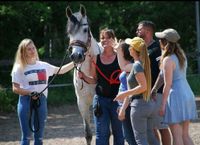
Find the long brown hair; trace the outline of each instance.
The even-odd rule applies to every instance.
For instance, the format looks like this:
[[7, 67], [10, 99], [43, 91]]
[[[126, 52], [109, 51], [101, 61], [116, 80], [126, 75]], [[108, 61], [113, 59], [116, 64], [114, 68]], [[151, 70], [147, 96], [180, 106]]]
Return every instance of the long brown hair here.
[[173, 54], [174, 54], [178, 57], [180, 68], [183, 69], [185, 64], [186, 58], [185, 54], [179, 43], [175, 42], [177, 43], [170, 42], [165, 39], [161, 39], [160, 38], [163, 48], [164, 46], [163, 51], [161, 58], [161, 66], [162, 64], [163, 59], [167, 56], [169, 56]]

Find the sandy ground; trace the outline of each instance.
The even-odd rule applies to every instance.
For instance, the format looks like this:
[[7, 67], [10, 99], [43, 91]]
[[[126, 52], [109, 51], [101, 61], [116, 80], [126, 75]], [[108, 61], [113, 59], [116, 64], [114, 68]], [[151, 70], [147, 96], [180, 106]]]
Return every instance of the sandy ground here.
[[[76, 104], [72, 105], [66, 105], [58, 107], [50, 107], [48, 111], [49, 111], [48, 116], [45, 132], [44, 143], [44, 145], [86, 145], [86, 140], [85, 142], [84, 136], [82, 120], [81, 118]], [[20, 132], [18, 120], [17, 115], [16, 113], [4, 114], [0, 113], [0, 145], [18, 145], [20, 144], [19, 139], [20, 141]], [[190, 136], [191, 136], [193, 140], [195, 145], [200, 145], [200, 120], [191, 123], [190, 130]], [[92, 145], [95, 145], [95, 134], [92, 141]], [[112, 138], [111, 136], [110, 145], [112, 145]], [[92, 126], [93, 134], [94, 132], [94, 126]], [[31, 145], [33, 145], [33, 141], [31, 141]]]

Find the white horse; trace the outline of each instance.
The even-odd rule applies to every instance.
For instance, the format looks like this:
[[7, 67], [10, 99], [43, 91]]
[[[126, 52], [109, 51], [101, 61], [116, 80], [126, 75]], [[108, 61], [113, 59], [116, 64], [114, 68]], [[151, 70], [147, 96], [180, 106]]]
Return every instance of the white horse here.
[[98, 54], [102, 52], [102, 47], [99, 46], [97, 42], [93, 37], [89, 27], [88, 20], [86, 14], [86, 10], [84, 6], [80, 4], [80, 8], [78, 12], [72, 13], [70, 7], [66, 7], [66, 15], [68, 19], [67, 30], [69, 37], [70, 41], [69, 42], [69, 48], [71, 52], [70, 58], [75, 64], [74, 76], [73, 81], [77, 98], [77, 102], [80, 113], [83, 119], [83, 123], [84, 127], [86, 142], [87, 140], [87, 145], [91, 144], [92, 137], [90, 114], [90, 107], [92, 103], [93, 97], [95, 93], [95, 86], [97, 85], [92, 84], [88, 84], [82, 80], [77, 76], [78, 71], [82, 71], [86, 74], [90, 74], [91, 61], [91, 57]]

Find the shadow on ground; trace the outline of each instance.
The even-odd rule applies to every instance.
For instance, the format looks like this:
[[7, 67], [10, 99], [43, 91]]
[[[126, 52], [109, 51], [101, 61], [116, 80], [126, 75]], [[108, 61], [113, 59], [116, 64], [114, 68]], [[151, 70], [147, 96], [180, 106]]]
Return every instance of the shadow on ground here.
[[[61, 138], [69, 138], [84, 137], [84, 133], [82, 119], [79, 112], [76, 104], [72, 105], [66, 105], [58, 107], [49, 107], [48, 112], [48, 116], [46, 125], [44, 138], [46, 139]], [[17, 113], [11, 113], [7, 114], [3, 113], [4, 114], [0, 114], [0, 141], [5, 141], [3, 142], [10, 141], [19, 141], [20, 139], [21, 134], [19, 126], [18, 118], [17, 117]], [[94, 130], [93, 124], [91, 120], [92, 126], [92, 130]]]
[[[86, 145], [86, 142], [84, 137], [84, 133], [82, 119], [79, 112], [76, 104], [71, 104], [73, 105], [66, 105], [57, 107], [53, 107], [49, 106], [48, 112], [49, 110], [48, 117], [45, 129], [44, 140], [44, 145]], [[18, 119], [17, 117], [17, 113], [2, 114], [1, 112], [0, 117], [0, 145], [19, 145], [20, 143], [20, 136], [21, 136]], [[200, 132], [199, 134], [200, 126], [200, 119], [191, 123], [189, 131], [191, 137], [194, 142], [195, 145], [200, 145]], [[91, 119], [93, 135], [92, 143], [90, 144], [95, 145], [94, 125], [93, 124], [92, 119]], [[111, 135], [110, 144], [114, 143], [112, 141], [112, 137]], [[31, 141], [31, 145], [33, 145], [33, 141]], [[126, 142], [125, 145], [127, 145]]]

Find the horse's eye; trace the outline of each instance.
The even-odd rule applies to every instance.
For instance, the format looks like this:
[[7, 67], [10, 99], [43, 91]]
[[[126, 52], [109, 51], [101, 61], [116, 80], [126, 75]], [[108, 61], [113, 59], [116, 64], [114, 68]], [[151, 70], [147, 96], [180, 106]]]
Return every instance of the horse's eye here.
[[88, 29], [86, 27], [83, 31], [84, 33], [88, 32]]

